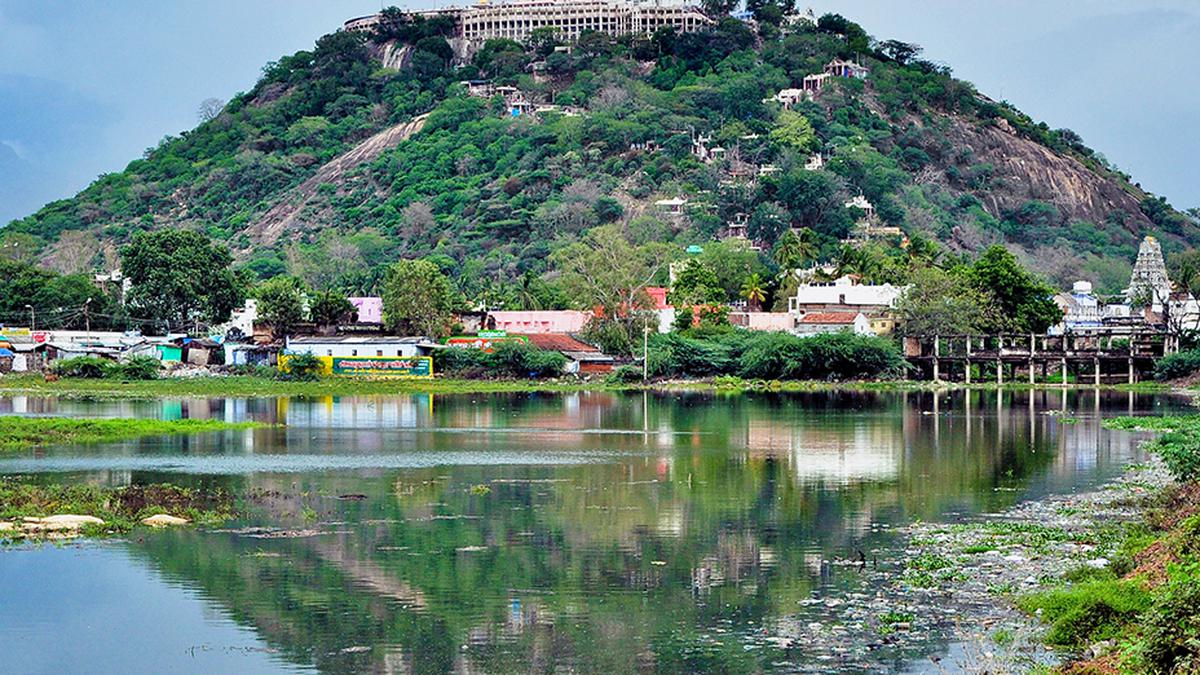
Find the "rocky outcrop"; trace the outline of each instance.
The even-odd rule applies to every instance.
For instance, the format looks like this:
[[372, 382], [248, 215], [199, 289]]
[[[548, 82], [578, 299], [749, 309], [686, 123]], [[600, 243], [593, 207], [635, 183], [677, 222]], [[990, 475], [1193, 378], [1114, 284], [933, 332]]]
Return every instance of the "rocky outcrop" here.
[[947, 140], [957, 148], [970, 148], [970, 162], [975, 165], [991, 165], [990, 189], [975, 191], [990, 212], [999, 217], [1007, 211], [1016, 210], [1031, 199], [1051, 203], [1058, 208], [1066, 222], [1081, 221], [1104, 223], [1112, 212], [1121, 210], [1125, 215], [1126, 226], [1134, 236], [1143, 228], [1149, 228], [1153, 225], [1140, 211], [1140, 202], [1144, 195], [1135, 195], [1117, 180], [1097, 174], [1073, 157], [1062, 155], [1019, 135], [1004, 124], [984, 126], [953, 116], [945, 132]]
[[370, 137], [351, 150], [326, 163], [312, 176], [280, 197], [273, 207], [247, 229], [247, 233], [253, 242], [265, 245], [274, 244], [287, 230], [305, 225], [303, 215], [320, 185], [327, 183], [335, 185], [356, 168], [375, 159], [422, 129], [428, 116], [422, 115], [404, 123], [386, 129]]

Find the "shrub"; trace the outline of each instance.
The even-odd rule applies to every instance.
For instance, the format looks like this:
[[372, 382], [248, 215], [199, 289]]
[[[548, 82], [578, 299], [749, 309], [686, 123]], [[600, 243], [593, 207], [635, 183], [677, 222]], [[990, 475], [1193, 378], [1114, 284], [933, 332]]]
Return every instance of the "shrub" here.
[[488, 353], [474, 349], [450, 349], [438, 350], [434, 355], [435, 366], [440, 372], [477, 376], [505, 376], [517, 378], [543, 378], [561, 375], [566, 364], [566, 357], [557, 351], [544, 350], [519, 342], [506, 342], [497, 345], [494, 352]]
[[610, 384], [628, 384], [642, 382], [643, 372], [642, 368], [632, 365], [624, 365], [614, 369], [607, 379]]
[[280, 373], [280, 379], [295, 381], [316, 381], [319, 377], [322, 366], [320, 358], [312, 354], [289, 355]]
[[55, 361], [52, 366], [53, 372], [62, 377], [93, 379], [99, 379], [105, 376], [106, 371], [111, 362], [105, 359], [96, 357], [81, 356]]
[[1194, 563], [1186, 566], [1170, 566], [1167, 584], [1158, 589], [1153, 605], [1144, 613], [1142, 623], [1142, 635], [1134, 652], [1147, 672], [1162, 673], [1178, 672], [1183, 673], [1197, 672], [1200, 667], [1200, 566]]
[[1150, 445], [1150, 449], [1160, 455], [1170, 472], [1178, 481], [1192, 481], [1200, 479], [1200, 440], [1192, 429], [1188, 431], [1173, 431], [1165, 434]]
[[1158, 360], [1155, 364], [1154, 375], [1155, 379], [1162, 380], [1176, 379], [1188, 376], [1200, 370], [1200, 349], [1193, 349], [1168, 355]]
[[129, 380], [156, 380], [162, 363], [157, 359], [149, 356], [134, 356], [124, 362], [111, 363], [106, 366], [106, 377]]

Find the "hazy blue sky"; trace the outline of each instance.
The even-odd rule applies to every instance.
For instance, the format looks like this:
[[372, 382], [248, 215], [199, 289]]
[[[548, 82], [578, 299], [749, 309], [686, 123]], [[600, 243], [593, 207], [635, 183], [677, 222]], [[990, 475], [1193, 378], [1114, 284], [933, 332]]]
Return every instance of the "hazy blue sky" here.
[[[0, 0], [0, 223], [29, 213], [48, 200], [70, 196], [100, 173], [118, 171], [165, 135], [193, 127], [199, 102], [208, 97], [226, 98], [253, 85], [263, 64], [282, 55], [310, 47], [317, 37], [350, 17], [379, 10], [379, 0]], [[920, 43], [931, 59], [943, 61], [989, 96], [1005, 99], [1055, 127], [1069, 126], [1150, 190], [1166, 195], [1180, 208], [1200, 205], [1200, 186], [1191, 162], [1200, 152], [1200, 89], [1194, 69], [1200, 64], [1200, 0], [844, 0], [812, 0], [816, 12], [837, 11], [857, 21], [875, 36]], [[411, 2], [408, 6], [434, 6], [437, 2]]]

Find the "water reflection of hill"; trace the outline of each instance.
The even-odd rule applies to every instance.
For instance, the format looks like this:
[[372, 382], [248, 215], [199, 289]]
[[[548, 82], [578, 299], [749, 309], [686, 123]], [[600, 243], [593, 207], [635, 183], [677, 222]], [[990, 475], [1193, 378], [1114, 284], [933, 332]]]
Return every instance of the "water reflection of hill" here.
[[[804, 620], [800, 600], [854, 584], [852, 572], [822, 562], [863, 550], [886, 561], [892, 545], [887, 528], [952, 512], [1000, 509], [1025, 493], [1093, 480], [1135, 452], [1129, 435], [1101, 432], [1096, 411], [1149, 409], [1154, 400], [1070, 393], [1064, 403], [1078, 423], [1064, 424], [1057, 392], [950, 395], [787, 396], [619, 395], [357, 398], [329, 400], [178, 402], [180, 415], [255, 416], [262, 421], [287, 420], [288, 428], [180, 439], [153, 439], [98, 448], [50, 450], [54, 453], [189, 456], [388, 453], [458, 450], [552, 453], [583, 448], [610, 452], [602, 463], [568, 466], [454, 464], [429, 468], [239, 474], [202, 479], [267, 495], [252, 508], [248, 523], [319, 529], [318, 536], [262, 540], [234, 532], [173, 532], [151, 535], [129, 547], [189, 588], [196, 588], [293, 660], [335, 672], [522, 671], [578, 668], [592, 670], [755, 670], [804, 655], [743, 646], [774, 624]], [[110, 414], [117, 409], [159, 414], [146, 404], [25, 401], [23, 412]], [[86, 478], [110, 482], [192, 481], [187, 475], [133, 471], [119, 474], [85, 473]]]

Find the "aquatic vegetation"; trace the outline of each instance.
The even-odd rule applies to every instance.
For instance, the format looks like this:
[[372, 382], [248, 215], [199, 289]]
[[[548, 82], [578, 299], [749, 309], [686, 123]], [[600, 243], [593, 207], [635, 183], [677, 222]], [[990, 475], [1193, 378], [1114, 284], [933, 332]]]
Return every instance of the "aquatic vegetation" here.
[[183, 419], [179, 420], [129, 419], [86, 419], [2, 416], [0, 420], [0, 451], [11, 451], [34, 446], [74, 443], [88, 443], [109, 442], [145, 436], [186, 434], [258, 427], [263, 425], [254, 422], [230, 423], [217, 420]]

